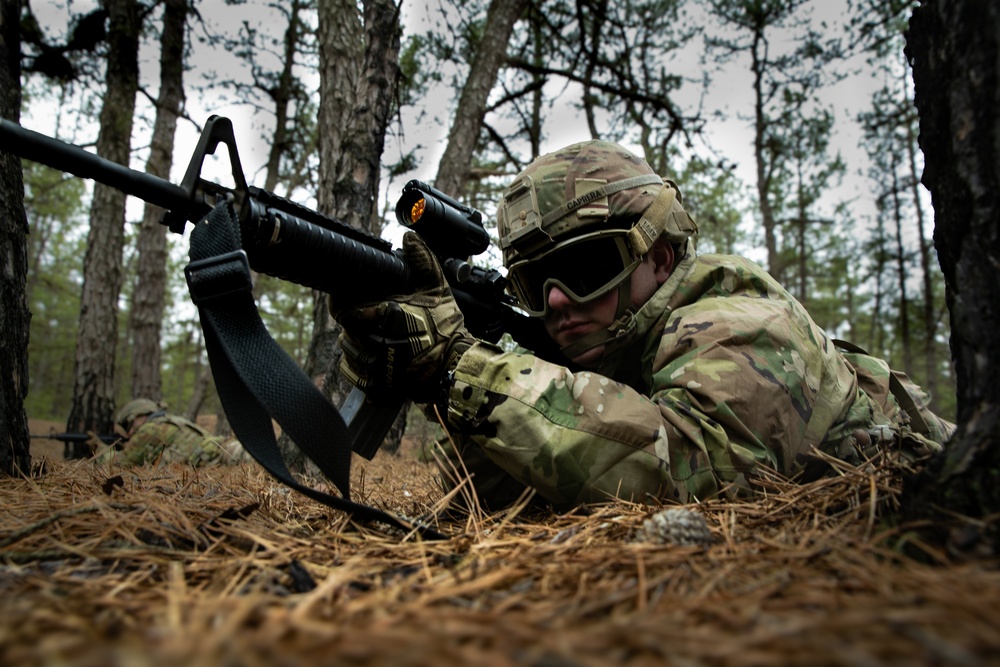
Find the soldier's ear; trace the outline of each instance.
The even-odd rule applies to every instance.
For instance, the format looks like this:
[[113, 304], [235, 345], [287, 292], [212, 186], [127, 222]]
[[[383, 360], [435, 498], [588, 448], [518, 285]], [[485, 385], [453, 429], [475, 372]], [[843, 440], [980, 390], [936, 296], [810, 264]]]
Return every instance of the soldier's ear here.
[[657, 281], [657, 285], [661, 285], [668, 279], [672, 272], [674, 267], [676, 255], [673, 247], [665, 238], [660, 237], [653, 244], [648, 253], [648, 260], [653, 262], [654, 277]]

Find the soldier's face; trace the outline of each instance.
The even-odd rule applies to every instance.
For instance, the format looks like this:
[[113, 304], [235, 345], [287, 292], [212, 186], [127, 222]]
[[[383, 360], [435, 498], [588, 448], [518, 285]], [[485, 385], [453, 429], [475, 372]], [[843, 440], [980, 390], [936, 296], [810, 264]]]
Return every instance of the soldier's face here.
[[[598, 298], [581, 304], [574, 301], [556, 286], [552, 286], [547, 295], [549, 309], [543, 320], [547, 333], [562, 348], [594, 331], [606, 329], [614, 322], [618, 304], [619, 292], [617, 288]], [[673, 252], [669, 245], [657, 243], [630, 276], [631, 305], [637, 309], [647, 302], [669, 276], [673, 268], [674, 258]], [[585, 368], [595, 368], [600, 364], [604, 351], [604, 345], [598, 345], [573, 358], [573, 362]]]
[[127, 432], [125, 437], [131, 437], [147, 420], [147, 415], [141, 415], [134, 419], [131, 426]]

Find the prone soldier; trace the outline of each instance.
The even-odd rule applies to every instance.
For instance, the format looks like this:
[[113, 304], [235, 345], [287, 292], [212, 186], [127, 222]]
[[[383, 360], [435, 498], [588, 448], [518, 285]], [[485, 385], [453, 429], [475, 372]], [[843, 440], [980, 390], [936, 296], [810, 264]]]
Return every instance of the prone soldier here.
[[160, 460], [167, 462], [180, 462], [198, 466], [214, 463], [235, 463], [248, 458], [240, 443], [235, 440], [223, 443], [197, 424], [179, 415], [170, 414], [154, 401], [138, 397], [121, 408], [116, 417], [116, 422], [125, 435], [120, 452], [106, 451], [101, 457], [106, 458], [113, 456], [124, 465], [139, 465]]
[[559, 358], [543, 358], [523, 348], [509, 351], [471, 336], [435, 258], [417, 234], [406, 234], [402, 252], [414, 275], [415, 293], [333, 313], [344, 327], [342, 371], [373, 398], [402, 395], [436, 409], [452, 433], [482, 503], [494, 509], [509, 504], [528, 486], [557, 507], [613, 499], [695, 502], [714, 497], [753, 494], [753, 477], [765, 466], [791, 478], [808, 479], [826, 470], [816, 451], [858, 464], [885, 447], [899, 447], [916, 456], [939, 450], [955, 427], [927, 410], [926, 394], [883, 361], [834, 342], [812, 319], [800, 303], [757, 264], [736, 255], [696, 255], [697, 225], [683, 207], [679, 187], [655, 174], [646, 162], [617, 144], [589, 140], [537, 158], [510, 184], [497, 208], [497, 228], [509, 285], [521, 309], [540, 319], [560, 351]]

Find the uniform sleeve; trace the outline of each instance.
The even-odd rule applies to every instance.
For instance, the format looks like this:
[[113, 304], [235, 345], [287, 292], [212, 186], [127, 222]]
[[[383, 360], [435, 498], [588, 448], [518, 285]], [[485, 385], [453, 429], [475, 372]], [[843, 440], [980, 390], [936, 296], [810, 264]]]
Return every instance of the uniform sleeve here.
[[699, 410], [686, 389], [674, 388], [647, 396], [626, 385], [589, 371], [575, 372], [527, 354], [505, 353], [494, 347], [479, 343], [464, 355], [455, 373], [455, 381], [449, 395], [449, 421], [472, 443], [479, 446], [498, 467], [558, 506], [604, 501], [612, 497], [638, 501], [667, 498], [685, 502], [712, 497], [753, 467], [757, 458], [750, 449], [731, 442], [724, 427]]

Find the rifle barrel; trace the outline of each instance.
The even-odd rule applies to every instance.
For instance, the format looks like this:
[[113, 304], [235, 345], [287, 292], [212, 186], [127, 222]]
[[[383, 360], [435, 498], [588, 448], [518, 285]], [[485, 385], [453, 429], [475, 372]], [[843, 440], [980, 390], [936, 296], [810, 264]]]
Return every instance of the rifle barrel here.
[[183, 187], [149, 174], [137, 171], [101, 157], [82, 148], [25, 128], [8, 120], [0, 119], [0, 150], [43, 164], [54, 169], [102, 183], [171, 211], [179, 211], [190, 220], [199, 220], [210, 211], [211, 207], [202, 202], [192, 201]]
[[99, 439], [106, 444], [112, 444], [124, 438], [116, 434], [100, 435], [93, 435], [89, 433], [66, 433], [33, 434], [29, 434], [30, 438], [46, 439], [60, 441], [66, 443], [81, 442], [86, 442], [94, 438]]

